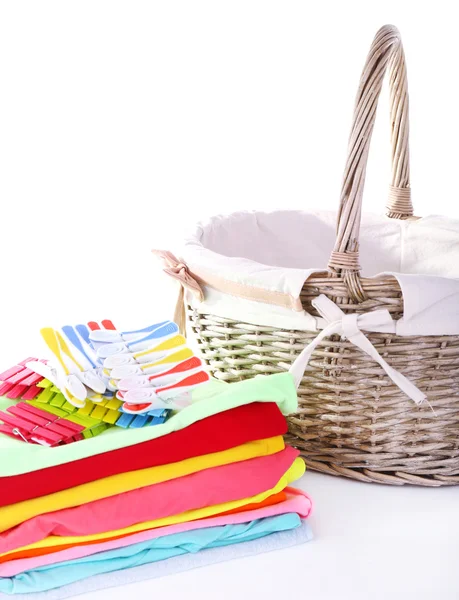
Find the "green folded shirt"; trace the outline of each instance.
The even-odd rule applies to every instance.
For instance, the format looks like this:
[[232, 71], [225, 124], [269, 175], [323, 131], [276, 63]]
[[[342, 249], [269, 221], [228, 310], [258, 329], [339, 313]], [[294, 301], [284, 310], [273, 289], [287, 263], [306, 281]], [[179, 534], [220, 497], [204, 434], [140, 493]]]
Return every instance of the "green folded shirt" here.
[[[100, 435], [86, 440], [52, 448], [30, 444], [0, 434], [0, 477], [12, 476], [58, 465], [154, 439], [184, 428], [199, 420], [227, 410], [254, 402], [275, 402], [284, 415], [295, 412], [297, 407], [297, 394], [292, 376], [288, 372], [266, 376], [261, 376], [239, 382], [229, 383], [213, 380], [207, 385], [196, 388], [192, 393], [192, 404], [174, 415], [164, 424], [136, 429], [124, 429], [117, 427], [110, 428]], [[0, 397], [0, 410], [4, 410], [16, 402]]]

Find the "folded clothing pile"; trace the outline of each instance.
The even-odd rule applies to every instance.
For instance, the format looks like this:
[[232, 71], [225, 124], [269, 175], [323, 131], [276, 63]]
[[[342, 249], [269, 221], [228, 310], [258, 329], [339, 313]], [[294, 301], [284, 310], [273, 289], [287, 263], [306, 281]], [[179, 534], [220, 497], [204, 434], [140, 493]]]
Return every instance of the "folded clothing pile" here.
[[[311, 502], [307, 495], [289, 485], [304, 474], [304, 463], [295, 449], [285, 446], [283, 436], [287, 429], [285, 415], [296, 410], [296, 390], [291, 374], [284, 373], [228, 384], [213, 380], [192, 390], [189, 405], [162, 424], [136, 429], [109, 428], [100, 435], [69, 444], [50, 447], [24, 443], [9, 436], [0, 436], [0, 594], [18, 594], [70, 588], [81, 580], [100, 582], [100, 576], [128, 569], [133, 573], [182, 556], [184, 570], [196, 551], [213, 549], [258, 540], [257, 551], [263, 551], [263, 541], [280, 535], [284, 545], [291, 545], [285, 534], [302, 531], [301, 542], [310, 539], [310, 531], [303, 521], [310, 513]], [[108, 575], [97, 585], [108, 587], [117, 583], [116, 577]], [[232, 546], [231, 557], [238, 555]]]

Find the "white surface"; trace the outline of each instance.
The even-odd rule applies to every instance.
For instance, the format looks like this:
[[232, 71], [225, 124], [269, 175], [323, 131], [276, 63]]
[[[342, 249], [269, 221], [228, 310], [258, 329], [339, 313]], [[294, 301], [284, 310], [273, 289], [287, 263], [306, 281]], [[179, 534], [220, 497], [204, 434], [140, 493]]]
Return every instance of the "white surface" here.
[[310, 494], [316, 504], [310, 521], [315, 537], [313, 541], [301, 546], [211, 566], [167, 577], [84, 595], [84, 600], [124, 600], [127, 596], [140, 600], [154, 598], [198, 600], [273, 600], [301, 598], [313, 600], [383, 600], [393, 599], [416, 600], [456, 600], [459, 596], [459, 580], [457, 573], [459, 554], [459, 488], [423, 489], [412, 487], [393, 487], [355, 482], [307, 472], [298, 485]]
[[[457, 108], [457, 2], [441, 0], [432, 3], [392, 0], [376, 3], [365, 0], [328, 1], [214, 0], [80, 0], [76, 2], [23, 0], [0, 3], [0, 103], [1, 225], [0, 366], [8, 366], [28, 355], [44, 355], [38, 328], [110, 317], [125, 330], [172, 316], [176, 286], [161, 277], [149, 248], [172, 248], [189, 224], [213, 214], [244, 209], [267, 210], [278, 208], [336, 210], [358, 78], [372, 39], [379, 26], [391, 22], [400, 27], [406, 47], [410, 87], [413, 202], [418, 215], [437, 213], [459, 218], [457, 183], [459, 112]], [[307, 474], [303, 483], [317, 502], [312, 522], [317, 540], [301, 548], [204, 569], [174, 577], [88, 596], [84, 600], [143, 598], [234, 600], [284, 598], [311, 600], [456, 600], [459, 596], [458, 559], [459, 521], [457, 489], [387, 488]], [[365, 210], [382, 213], [389, 182], [389, 133], [387, 95], [383, 96], [372, 146], [364, 202]]]

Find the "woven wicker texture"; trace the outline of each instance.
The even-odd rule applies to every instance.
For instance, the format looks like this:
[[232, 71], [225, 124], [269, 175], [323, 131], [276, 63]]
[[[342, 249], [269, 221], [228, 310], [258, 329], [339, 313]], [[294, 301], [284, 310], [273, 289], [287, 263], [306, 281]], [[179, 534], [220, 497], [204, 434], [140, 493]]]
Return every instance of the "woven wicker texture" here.
[[[459, 336], [409, 337], [372, 333], [367, 336], [387, 362], [407, 377], [427, 395], [429, 403], [417, 406], [394, 385], [380, 366], [351, 343], [336, 336], [323, 341], [313, 354], [298, 392], [299, 412], [289, 418], [290, 430], [288, 441], [300, 449], [310, 469], [365, 481], [400, 485], [408, 483], [429, 486], [459, 484]], [[359, 235], [363, 190], [369, 149], [379, 96], [386, 70], [389, 74], [392, 152], [392, 176], [386, 213], [393, 218], [411, 218], [413, 213], [410, 196], [408, 139], [408, 99], [405, 60], [399, 33], [393, 26], [384, 26], [376, 35], [363, 71], [357, 97], [339, 210], [336, 243], [330, 258], [328, 276], [317, 276], [306, 281], [301, 296], [304, 308], [315, 315], [311, 300], [322, 293], [340, 305], [344, 312], [366, 312], [381, 308], [387, 308], [395, 320], [403, 316], [403, 299], [397, 282], [394, 278], [362, 279], [359, 272]], [[204, 359], [215, 377], [229, 381], [287, 370], [304, 347], [317, 336], [314, 332], [289, 331], [244, 323], [204, 314], [188, 306], [188, 318]]]

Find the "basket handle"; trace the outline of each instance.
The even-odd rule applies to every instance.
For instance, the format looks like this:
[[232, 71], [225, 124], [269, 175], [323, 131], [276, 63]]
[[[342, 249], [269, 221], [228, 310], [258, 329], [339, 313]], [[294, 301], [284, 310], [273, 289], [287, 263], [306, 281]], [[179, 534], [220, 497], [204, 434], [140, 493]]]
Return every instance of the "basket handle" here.
[[374, 39], [362, 74], [356, 99], [353, 122], [348, 148], [348, 156], [344, 174], [338, 218], [336, 242], [328, 264], [331, 274], [343, 278], [352, 299], [361, 303], [366, 297], [361, 284], [359, 272], [359, 240], [362, 200], [369, 149], [376, 116], [378, 100], [386, 71], [389, 67], [391, 136], [392, 156], [392, 177], [387, 205], [387, 217], [405, 219], [413, 215], [410, 192], [408, 95], [407, 77], [405, 59], [400, 34], [397, 28], [391, 25], [385, 25], [379, 30]]

